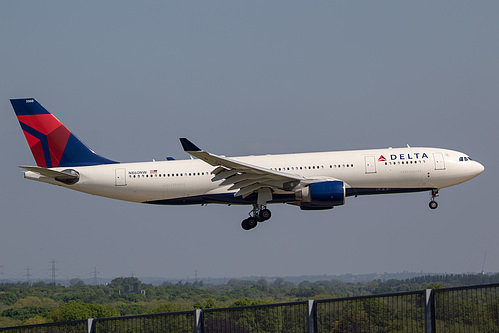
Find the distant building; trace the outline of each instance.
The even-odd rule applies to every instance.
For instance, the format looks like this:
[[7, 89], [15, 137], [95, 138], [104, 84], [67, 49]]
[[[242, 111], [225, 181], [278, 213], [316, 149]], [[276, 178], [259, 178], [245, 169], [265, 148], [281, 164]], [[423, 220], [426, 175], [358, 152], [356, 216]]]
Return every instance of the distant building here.
[[140, 290], [139, 292], [139, 283], [135, 283], [133, 284], [133, 288], [134, 289], [130, 290], [129, 286], [124, 286], [124, 290], [119, 290], [119, 294], [141, 294], [145, 296], [146, 292], [145, 290]]

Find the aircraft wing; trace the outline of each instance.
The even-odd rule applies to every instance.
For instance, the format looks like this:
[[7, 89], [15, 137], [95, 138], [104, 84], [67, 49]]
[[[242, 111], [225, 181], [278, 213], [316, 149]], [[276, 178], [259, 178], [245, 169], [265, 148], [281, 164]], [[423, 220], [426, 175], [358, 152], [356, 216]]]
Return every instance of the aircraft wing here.
[[270, 188], [275, 193], [294, 193], [290, 191], [301, 182], [307, 180], [299, 175], [277, 171], [246, 163], [222, 156], [217, 155], [204, 151], [199, 148], [186, 138], [179, 138], [184, 150], [191, 155], [198, 158], [215, 167], [211, 174], [215, 175], [211, 181], [216, 181], [223, 180], [219, 186], [232, 185], [228, 190], [239, 190], [233, 195], [245, 197], [263, 188]]

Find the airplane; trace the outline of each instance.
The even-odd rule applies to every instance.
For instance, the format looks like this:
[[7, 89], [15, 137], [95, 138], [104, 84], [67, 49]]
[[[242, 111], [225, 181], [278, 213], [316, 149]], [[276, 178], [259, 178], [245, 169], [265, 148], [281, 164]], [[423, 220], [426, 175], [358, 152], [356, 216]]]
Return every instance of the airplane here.
[[94, 195], [133, 202], [164, 205], [219, 204], [239, 204], [252, 206], [249, 216], [240, 223], [244, 230], [250, 230], [271, 217], [271, 211], [267, 208], [268, 204], [285, 203], [297, 206], [304, 210], [324, 210], [344, 205], [347, 197], [361, 195], [431, 191], [429, 207], [436, 210], [439, 189], [457, 185], [477, 176], [484, 171], [484, 166], [463, 153], [447, 149], [424, 147], [412, 147], [360, 150], [229, 157], [214, 154], [201, 149], [186, 138], [179, 138], [185, 153], [192, 155], [191, 159], [177, 160], [170, 157], [163, 161], [121, 163], [99, 155], [89, 148], [55, 117], [33, 98], [11, 99], [11, 103], [37, 165], [38, 166], [19, 166], [24, 169], [24, 178], [47, 183]]

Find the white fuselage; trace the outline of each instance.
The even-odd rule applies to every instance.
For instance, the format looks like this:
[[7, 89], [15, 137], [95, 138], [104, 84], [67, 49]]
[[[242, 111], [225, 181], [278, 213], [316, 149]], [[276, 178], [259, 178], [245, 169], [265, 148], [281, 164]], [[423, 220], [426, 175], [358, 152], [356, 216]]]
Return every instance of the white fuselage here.
[[[269, 169], [310, 178], [338, 179], [344, 182], [347, 189], [347, 195], [407, 192], [444, 188], [464, 182], [483, 172], [483, 165], [468, 158], [466, 154], [450, 150], [435, 148], [398, 148], [329, 152], [249, 156], [235, 157], [231, 159]], [[109, 164], [70, 168], [79, 172], [80, 178], [76, 184], [68, 185], [30, 171], [25, 172], [25, 178], [51, 183], [86, 193], [127, 201], [167, 204], [232, 203], [252, 203], [233, 196], [236, 190], [228, 191], [229, 186], [220, 186], [221, 181], [211, 182], [214, 167], [198, 159]], [[286, 202], [290, 200], [280, 200], [276, 197], [272, 202]], [[69, 168], [53, 168], [53, 170], [61, 171]]]

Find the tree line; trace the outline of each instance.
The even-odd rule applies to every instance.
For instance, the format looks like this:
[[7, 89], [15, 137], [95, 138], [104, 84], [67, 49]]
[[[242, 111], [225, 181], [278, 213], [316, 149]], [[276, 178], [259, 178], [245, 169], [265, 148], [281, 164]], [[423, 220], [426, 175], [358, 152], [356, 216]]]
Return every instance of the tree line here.
[[[117, 278], [107, 285], [86, 285], [80, 280], [73, 280], [71, 286], [67, 287], [61, 285], [42, 282], [31, 284], [21, 282], [0, 284], [0, 327], [4, 327], [97, 318], [182, 311], [189, 310], [290, 302], [311, 299], [322, 299], [380, 294], [471, 285], [499, 283], [499, 274], [490, 275], [482, 274], [453, 274], [425, 276], [407, 279], [350, 283], [333, 280], [311, 282], [303, 281], [297, 284], [278, 277], [272, 281], [263, 278], [256, 281], [233, 279], [224, 284], [216, 285], [206, 284], [202, 281], [190, 282], [164, 283], [158, 286], [143, 283], [136, 277]], [[144, 290], [146, 294], [120, 293], [127, 287], [131, 290], [134, 284], [138, 285], [139, 290]]]

